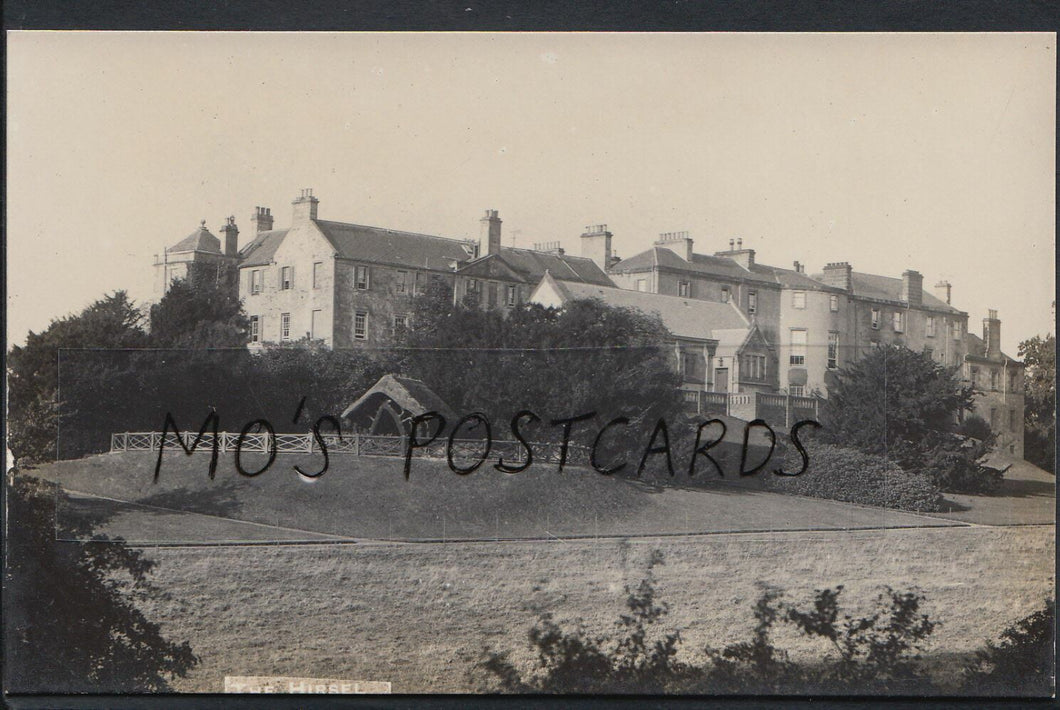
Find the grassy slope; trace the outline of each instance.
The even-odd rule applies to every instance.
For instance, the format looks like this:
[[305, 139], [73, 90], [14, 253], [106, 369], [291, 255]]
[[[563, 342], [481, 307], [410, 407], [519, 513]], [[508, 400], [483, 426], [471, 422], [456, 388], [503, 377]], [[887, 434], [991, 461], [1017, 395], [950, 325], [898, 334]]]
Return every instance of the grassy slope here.
[[[927, 597], [926, 612], [943, 623], [934, 636], [934, 648], [947, 653], [966, 653], [1040, 605], [1053, 588], [1054, 534], [1049, 527], [990, 528], [963, 527], [882, 531], [748, 534], [635, 541], [564, 541], [428, 545], [380, 544], [265, 548], [158, 549], [148, 552], [159, 564], [153, 575], [173, 599], [151, 602], [146, 611], [176, 638], [188, 638], [203, 663], [189, 678], [176, 682], [180, 691], [218, 692], [225, 675], [299, 675], [393, 681], [395, 692], [458, 692], [476, 689], [468, 675], [484, 645], [515, 650], [515, 661], [531, 663], [525, 635], [540, 611], [552, 611], [558, 619], [583, 618], [592, 630], [607, 631], [620, 611], [626, 586], [642, 579], [645, 558], [653, 547], [664, 551], [667, 563], [658, 570], [660, 598], [672, 605], [666, 628], [681, 628], [688, 650], [749, 638], [758, 581], [783, 587], [788, 598], [805, 602], [816, 588], [844, 583], [847, 603], [869, 602], [883, 585], [922, 587]], [[782, 634], [777, 642], [799, 658], [813, 659], [827, 649]]]
[[[410, 481], [404, 479], [400, 458], [335, 457], [331, 471], [309, 483], [290, 469], [296, 458], [281, 456], [270, 470], [255, 478], [239, 477], [229, 460], [223, 459], [213, 482], [207, 478], [207, 455], [167, 454], [158, 484], [152, 483], [154, 462], [149, 454], [126, 453], [63, 462], [34, 471], [34, 475], [62, 482], [67, 489], [150, 505], [136, 509], [124, 505], [105, 532], [140, 541], [204, 539], [214, 524], [201, 516], [182, 520], [156, 509], [184, 510], [298, 530], [361, 538], [396, 539], [523, 538], [528, 537], [656, 534], [687, 532], [876, 527], [945, 524], [949, 522], [904, 513], [725, 486], [705, 472], [695, 479], [699, 487], [675, 488], [605, 476], [573, 467], [559, 473], [553, 465], [536, 466], [521, 474], [503, 474], [485, 466], [470, 476], [455, 475], [440, 461], [414, 460]], [[275, 539], [291, 539], [286, 530]], [[689, 482], [682, 474], [675, 481]]]

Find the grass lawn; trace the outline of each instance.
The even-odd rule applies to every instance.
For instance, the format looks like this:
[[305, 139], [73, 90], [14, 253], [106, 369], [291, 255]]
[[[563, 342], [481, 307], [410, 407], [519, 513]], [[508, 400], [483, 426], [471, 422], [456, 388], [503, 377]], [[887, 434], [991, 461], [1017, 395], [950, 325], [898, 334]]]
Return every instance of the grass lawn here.
[[[88, 494], [72, 501], [66, 515], [111, 515], [103, 531], [145, 541], [274, 540], [333, 541], [336, 536], [361, 542], [264, 546], [153, 547], [145, 553], [158, 563], [152, 578], [170, 596], [140, 603], [171, 639], [189, 641], [203, 663], [187, 678], [175, 681], [177, 691], [219, 692], [225, 675], [285, 675], [392, 681], [395, 693], [470, 692], [482, 687], [474, 669], [484, 647], [513, 651], [513, 660], [528, 666], [534, 661], [525, 636], [542, 611], [561, 620], [582, 619], [592, 631], [607, 632], [624, 609], [625, 589], [640, 582], [651, 550], [662, 550], [667, 562], [657, 569], [659, 599], [671, 605], [664, 630], [681, 629], [685, 654], [750, 638], [753, 605], [763, 583], [780, 587], [791, 601], [807, 602], [815, 589], [844, 584], [845, 613], [864, 614], [883, 586], [923, 589], [926, 613], [942, 624], [931, 639], [944, 678], [953, 679], [955, 663], [1015, 620], [1039, 608], [1054, 588], [1055, 529], [1051, 524], [1000, 527], [760, 491], [714, 481], [680, 489], [546, 466], [525, 474], [503, 475], [489, 468], [461, 478], [437, 462], [417, 461], [407, 482], [398, 459], [336, 457], [333, 470], [312, 484], [299, 479], [283, 456], [271, 470], [254, 479], [239, 477], [224, 459], [214, 482], [206, 477], [207, 456], [168, 455], [156, 486], [151, 455], [128, 453], [58, 463], [32, 472]], [[827, 649], [780, 629], [775, 640], [797, 660], [817, 660]], [[987, 512], [1001, 522], [1027, 522], [1005, 517], [998, 504]], [[388, 542], [386, 538], [447, 540], [424, 544]], [[492, 540], [488, 538], [536, 538], [550, 535], [588, 538]], [[460, 538], [487, 538], [479, 542], [454, 542]]]
[[[226, 675], [291, 675], [391, 681], [395, 693], [474, 691], [479, 685], [470, 674], [484, 646], [513, 650], [516, 662], [532, 662], [525, 635], [540, 611], [550, 611], [559, 619], [582, 618], [592, 630], [608, 631], [622, 609], [625, 586], [639, 583], [650, 550], [662, 550], [667, 563], [657, 569], [659, 598], [672, 606], [666, 629], [681, 628], [685, 651], [749, 638], [759, 582], [780, 586], [793, 601], [807, 601], [815, 588], [845, 584], [844, 598], [855, 613], [876, 596], [881, 585], [922, 588], [928, 600], [923, 610], [942, 623], [933, 638], [933, 648], [950, 656], [970, 652], [1011, 622], [1038, 608], [1053, 590], [1054, 534], [1050, 526], [1001, 528], [969, 527], [833, 532], [786, 532], [634, 540], [416, 544], [385, 543], [326, 546], [152, 549], [147, 552], [158, 564], [153, 577], [172, 597], [148, 603], [144, 610], [175, 638], [188, 639], [203, 662], [188, 678], [175, 682], [180, 691], [218, 692]], [[799, 659], [818, 659], [826, 648], [780, 633], [776, 642]]]
[[[937, 518], [731, 486], [705, 473], [689, 487], [660, 486], [658, 479], [633, 480], [606, 476], [574, 467], [558, 472], [553, 465], [536, 466], [521, 474], [506, 474], [484, 467], [470, 476], [454, 475], [442, 461], [414, 460], [411, 478], [405, 481], [400, 458], [335, 457], [332, 471], [310, 482], [290, 470], [297, 458], [280, 456], [273, 468], [253, 479], [238, 475], [228, 460], [222, 460], [215, 481], [207, 478], [207, 456], [166, 455], [158, 484], [153, 483], [153, 460], [150, 454], [128, 452], [63, 462], [35, 470], [34, 475], [60, 482], [68, 490], [126, 501], [137, 505], [77, 498], [63, 509], [63, 516], [111, 514], [99, 532], [137, 542], [232, 540], [244, 532], [254, 541], [269, 537], [263, 526], [277, 526], [276, 540], [292, 540], [297, 530], [307, 531], [303, 539], [319, 539], [320, 534], [362, 539], [449, 540], [613, 536], [771, 530], [869, 528], [960, 524]], [[219, 525], [219, 519], [256, 523], [259, 527]], [[192, 511], [201, 515], [182, 518], [173, 511]], [[689, 484], [687, 476], [674, 481]]]

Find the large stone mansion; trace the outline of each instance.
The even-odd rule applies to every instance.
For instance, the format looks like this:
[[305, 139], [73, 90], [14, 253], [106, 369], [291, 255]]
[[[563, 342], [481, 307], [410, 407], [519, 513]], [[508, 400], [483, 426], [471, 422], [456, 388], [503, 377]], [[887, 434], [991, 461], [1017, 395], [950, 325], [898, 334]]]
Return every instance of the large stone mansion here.
[[485, 211], [478, 242], [319, 219], [313, 190], [303, 190], [294, 203], [289, 227], [275, 229], [271, 209], [257, 207], [251, 217], [251, 238], [241, 248], [234, 217], [226, 220], [219, 239], [203, 224], [156, 260], [156, 290], [160, 296], [175, 277], [223, 279], [236, 287], [251, 321], [251, 347], [311, 338], [337, 348], [387, 345], [408, 320], [412, 299], [434, 279], [445, 283], [458, 301], [500, 310], [530, 301], [558, 307], [568, 300], [589, 297], [659, 315], [672, 334], [673, 361], [690, 401], [753, 393], [789, 395], [789, 400], [825, 395], [837, 369], [873, 348], [893, 343], [928, 353], [942, 364], [955, 365], [978, 390], [975, 412], [987, 420], [998, 435], [998, 449], [1023, 457], [1023, 365], [1000, 351], [1000, 321], [993, 309], [983, 321], [982, 338], [968, 331], [968, 314], [952, 305], [951, 285], [944, 281], [925, 291], [921, 273], [910, 269], [895, 277], [856, 272], [848, 262], [829, 263], [812, 275], [797, 261], [789, 269], [761, 264], [740, 239], [729, 240], [728, 248], [709, 254], [696, 253], [688, 232], [664, 233], [649, 249], [623, 260], [612, 254], [612, 235], [605, 225], [590, 226], [580, 235], [581, 256], [572, 256], [555, 241], [528, 249], [501, 245], [502, 223], [496, 210]]

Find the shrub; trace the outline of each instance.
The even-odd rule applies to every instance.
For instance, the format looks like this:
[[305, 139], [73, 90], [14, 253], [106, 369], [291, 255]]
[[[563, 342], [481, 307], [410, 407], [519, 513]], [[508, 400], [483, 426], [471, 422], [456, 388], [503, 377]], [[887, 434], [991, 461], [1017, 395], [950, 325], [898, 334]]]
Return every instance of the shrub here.
[[952, 435], [941, 434], [931, 439], [931, 445], [918, 449], [898, 447], [892, 452], [904, 468], [920, 473], [943, 491], [970, 494], [987, 494], [997, 492], [1004, 478], [1000, 471], [982, 466], [977, 462], [988, 452], [992, 438], [978, 442]]
[[1054, 650], [1055, 601], [1050, 598], [1043, 608], [1019, 620], [1001, 632], [1001, 643], [987, 641], [984, 648], [976, 652], [974, 661], [965, 668], [965, 675], [968, 691], [984, 694], [1022, 695], [1026, 694], [1047, 695], [1052, 691]]
[[[940, 510], [942, 498], [938, 487], [925, 476], [906, 471], [885, 457], [861, 452], [857, 450], [810, 441], [807, 445], [810, 465], [801, 476], [788, 476], [764, 475], [762, 479], [767, 487], [784, 492], [896, 509], [931, 512]], [[798, 470], [789, 464], [786, 470]]]
[[974, 438], [983, 441], [987, 441], [993, 438], [993, 433], [987, 421], [983, 418], [977, 415], [968, 415], [958, 427], [957, 432], [964, 436]]
[[579, 621], [573, 630], [564, 630], [545, 612], [529, 633], [530, 644], [536, 649], [538, 672], [526, 678], [509, 660], [509, 653], [487, 650], [478, 667], [496, 678], [503, 691], [525, 693], [638, 693], [651, 694], [681, 692], [687, 689], [696, 670], [676, 660], [677, 648], [680, 642], [680, 631], [659, 635], [652, 628], [669, 613], [668, 604], [657, 602], [653, 567], [663, 563], [662, 552], [653, 551], [645, 578], [636, 589], [626, 588], [628, 613], [620, 615], [614, 636], [590, 636]]

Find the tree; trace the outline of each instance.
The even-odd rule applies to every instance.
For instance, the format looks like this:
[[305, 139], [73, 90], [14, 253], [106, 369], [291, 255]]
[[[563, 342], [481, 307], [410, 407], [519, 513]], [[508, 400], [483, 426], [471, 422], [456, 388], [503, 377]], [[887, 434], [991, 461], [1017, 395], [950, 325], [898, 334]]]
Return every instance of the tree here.
[[975, 444], [956, 434], [958, 412], [971, 411], [975, 389], [959, 379], [957, 368], [938, 364], [930, 355], [892, 344], [877, 349], [838, 372], [822, 412], [823, 428], [820, 434], [825, 441], [888, 457], [906, 470], [925, 474], [944, 491], [989, 492], [1000, 486], [1000, 477], [975, 463], [988, 451], [990, 441]]
[[235, 291], [225, 284], [200, 279], [193, 281], [182, 279], [174, 279], [164, 297], [150, 308], [150, 333], [152, 344], [158, 347], [185, 348], [209, 348], [242, 347], [248, 343], [250, 328], [250, 322]]
[[[618, 416], [629, 416], [628, 439], [644, 440], [634, 434], [655, 425], [657, 418], [671, 416], [680, 410], [679, 377], [672, 366], [672, 337], [658, 317], [631, 309], [612, 307], [598, 300], [572, 301], [560, 309], [548, 309], [536, 304], [525, 304], [501, 311], [453, 303], [448, 288], [439, 283], [414, 303], [411, 326], [399, 342], [407, 348], [402, 366], [407, 375], [421, 379], [459, 412], [483, 411], [495, 422], [495, 438], [507, 437], [507, 423], [519, 410], [532, 410], [544, 420], [597, 412], [598, 426]], [[530, 435], [550, 438], [559, 431], [546, 424]]]
[[55, 485], [31, 478], [15, 470], [9, 474], [7, 492], [8, 513], [5, 582], [5, 689], [19, 693], [123, 692], [166, 691], [172, 678], [185, 675], [198, 662], [187, 642], [177, 644], [162, 637], [158, 624], [148, 620], [136, 607], [137, 600], [164, 598], [164, 593], [149, 582], [148, 575], [154, 563], [119, 540], [95, 539], [90, 542], [78, 542], [91, 534], [92, 522], [82, 520], [63, 531], [69, 540], [57, 540], [55, 520], [57, 495]]
[[1044, 337], [1036, 336], [1020, 343], [1018, 353], [1025, 363], [1024, 392], [1025, 396], [1024, 413], [1025, 431], [1024, 450], [1026, 460], [1050, 472], [1055, 471], [1055, 417], [1056, 399], [1055, 394], [1056, 368], [1055, 337], [1051, 333]]
[[42, 333], [29, 332], [25, 346], [13, 346], [8, 353], [9, 419], [9, 446], [16, 460], [42, 461], [55, 458], [60, 412], [67, 413], [66, 403], [59, 401], [60, 359], [77, 355], [60, 351], [92, 348], [107, 349], [143, 347], [147, 341], [142, 326], [142, 315], [124, 291], [117, 291], [95, 302], [77, 314], [54, 320]]

